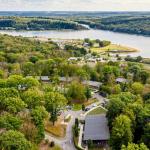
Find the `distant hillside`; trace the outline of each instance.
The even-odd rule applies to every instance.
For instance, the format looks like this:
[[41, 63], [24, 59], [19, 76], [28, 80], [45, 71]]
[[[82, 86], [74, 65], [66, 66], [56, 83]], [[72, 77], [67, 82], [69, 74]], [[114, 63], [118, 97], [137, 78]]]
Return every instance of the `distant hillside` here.
[[135, 16], [150, 15], [150, 12], [139, 12], [141, 11], [137, 12], [125, 12], [127, 11], [123, 12], [124, 11], [120, 12], [103, 11], [0, 11], [0, 16], [18, 16], [25, 17], [23, 16], [28, 17], [48, 17], [57, 16], [66, 17], [79, 16], [77, 17], [84, 16], [89, 16], [93, 17], [108, 16], [129, 15]]
[[150, 16], [144, 15], [146, 16], [134, 16], [122, 15], [120, 16], [103, 17], [99, 18], [85, 18], [79, 19], [79, 17], [76, 21], [80, 23], [89, 25], [92, 28], [100, 29], [104, 30], [108, 30], [116, 32], [120, 32], [132, 34], [137, 34], [141, 35], [150, 36]]
[[77, 30], [86, 29], [85, 27], [75, 22], [67, 20], [54, 18], [43, 18], [39, 17], [35, 18], [31, 17], [0, 17], [0, 30], [55, 30], [68, 29]]
[[97, 29], [108, 30], [116, 32], [120, 32], [132, 34], [137, 34], [141, 35], [150, 36], [150, 12], [62, 12], [57, 11], [55, 12], [0, 12], [0, 30], [7, 30], [11, 29], [16, 30], [59, 30], [68, 29], [77, 30], [88, 29], [84, 26], [80, 24], [83, 24], [88, 25], [92, 28]]

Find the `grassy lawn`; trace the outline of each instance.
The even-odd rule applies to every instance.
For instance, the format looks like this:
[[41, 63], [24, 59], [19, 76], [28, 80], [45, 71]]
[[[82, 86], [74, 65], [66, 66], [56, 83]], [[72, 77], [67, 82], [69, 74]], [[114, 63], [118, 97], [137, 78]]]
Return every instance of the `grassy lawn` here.
[[93, 99], [89, 100], [85, 102], [84, 103], [85, 107], [86, 107], [94, 103], [98, 102], [98, 100], [96, 99]]
[[73, 106], [72, 110], [74, 111], [78, 111], [82, 109], [82, 104], [73, 104]]
[[62, 122], [59, 120], [55, 123], [54, 127], [53, 124], [50, 122], [46, 122], [45, 125], [45, 130], [49, 133], [57, 137], [62, 137], [60, 138], [65, 137], [66, 133], [66, 125], [60, 123]]
[[96, 115], [106, 113], [106, 110], [102, 109], [104, 108], [99, 107], [95, 109], [88, 113], [87, 115]]
[[148, 71], [150, 71], [150, 64], [142, 64], [144, 69]]
[[119, 52], [135, 52], [139, 50], [125, 46], [114, 44], [110, 44], [109, 46], [103, 47], [102, 48], [96, 47], [91, 48], [91, 51], [94, 52], [98, 52], [111, 51], [117, 50]]

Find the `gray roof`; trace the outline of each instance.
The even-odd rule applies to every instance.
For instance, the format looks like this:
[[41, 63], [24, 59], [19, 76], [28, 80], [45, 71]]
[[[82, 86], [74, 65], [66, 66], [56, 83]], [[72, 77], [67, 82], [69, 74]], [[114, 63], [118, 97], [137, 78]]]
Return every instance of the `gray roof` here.
[[40, 76], [42, 77], [38, 76], [37, 75], [37, 79], [40, 80], [45, 81], [49, 81], [50, 80], [48, 76]]
[[127, 79], [123, 78], [118, 78], [117, 77], [116, 82], [123, 83], [127, 83], [129, 81]]
[[[50, 80], [48, 76], [36, 76], [34, 77], [37, 79], [37, 80], [48, 81]], [[26, 77], [28, 78], [33, 77], [35, 76], [28, 76]]]
[[93, 81], [83, 81], [82, 83], [87, 85], [99, 88], [101, 84], [102, 86], [102, 83], [101, 82]]
[[90, 115], [86, 117], [85, 122], [84, 136], [84, 140], [108, 140], [110, 136], [109, 131], [109, 129], [107, 123], [107, 119], [105, 114], [101, 114], [103, 115]]
[[[100, 84], [101, 85], [103, 84], [101, 82], [91, 81], [83, 81], [82, 83], [86, 85], [87, 85], [99, 88]], [[74, 81], [72, 80], [76, 78], [71, 77], [61, 77], [58, 79], [62, 82], [69, 82]], [[40, 76], [42, 77], [39, 76], [34, 77], [39, 80], [46, 81], [50, 81], [49, 77], [47, 76]], [[27, 76], [28, 78], [33, 76]]]
[[74, 78], [68, 77], [61, 77], [58, 79], [62, 82], [71, 82], [73, 79]]
[[[103, 84], [101, 82], [93, 81], [87, 80], [89, 81], [84, 81], [82, 82], [83, 84], [95, 87], [99, 88], [100, 84], [101, 85]], [[71, 77], [65, 78], [67, 77], [61, 77], [59, 78], [61, 82], [70, 82], [74, 79], [76, 78]]]

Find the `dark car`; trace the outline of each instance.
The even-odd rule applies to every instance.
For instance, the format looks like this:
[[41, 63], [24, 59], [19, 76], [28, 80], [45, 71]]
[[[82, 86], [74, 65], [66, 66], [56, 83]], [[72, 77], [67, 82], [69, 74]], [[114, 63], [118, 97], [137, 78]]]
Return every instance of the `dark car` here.
[[84, 112], [85, 111], [89, 111], [91, 109], [89, 108], [85, 108]]

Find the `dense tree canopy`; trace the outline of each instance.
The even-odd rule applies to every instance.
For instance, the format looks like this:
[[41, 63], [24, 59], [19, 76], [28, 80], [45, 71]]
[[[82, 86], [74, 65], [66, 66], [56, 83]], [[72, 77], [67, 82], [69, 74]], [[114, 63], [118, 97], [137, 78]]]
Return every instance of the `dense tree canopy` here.
[[124, 115], [121, 115], [119, 116], [114, 120], [113, 125], [112, 132], [110, 140], [111, 140], [111, 145], [114, 150], [119, 150], [123, 144], [126, 145], [130, 142], [132, 142], [133, 137], [132, 132], [131, 125], [131, 121], [128, 117]]
[[0, 149], [9, 150], [15, 149], [16, 150], [31, 150], [32, 148], [32, 146], [30, 142], [26, 140], [23, 134], [17, 131], [10, 130], [4, 133], [0, 136]]

